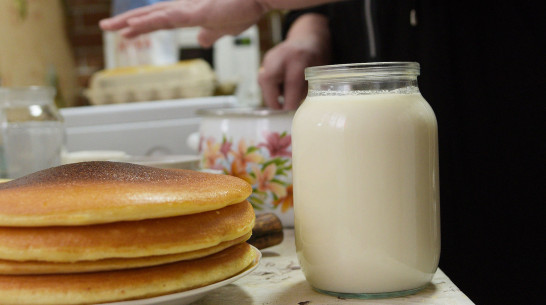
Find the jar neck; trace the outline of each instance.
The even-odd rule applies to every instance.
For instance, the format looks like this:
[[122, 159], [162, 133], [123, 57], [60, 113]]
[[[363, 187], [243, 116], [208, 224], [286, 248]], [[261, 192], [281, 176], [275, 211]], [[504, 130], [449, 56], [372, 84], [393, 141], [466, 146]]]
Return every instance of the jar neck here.
[[6, 87], [0, 88], [0, 106], [9, 107], [26, 107], [34, 105], [46, 106], [54, 105], [54, 97], [56, 92], [54, 88], [50, 87], [30, 86], [32, 87]]
[[310, 67], [305, 70], [306, 79], [308, 80], [309, 96], [320, 95], [342, 95], [390, 93], [419, 93], [417, 78], [419, 74], [419, 64], [415, 62], [371, 62], [373, 63], [350, 64]]
[[343, 79], [327, 80], [323, 79], [319, 80], [310, 80], [308, 86], [308, 96], [343, 95], [356, 95], [369, 94], [392, 93], [408, 94], [413, 93], [419, 93], [417, 78], [397, 78], [375, 79]]

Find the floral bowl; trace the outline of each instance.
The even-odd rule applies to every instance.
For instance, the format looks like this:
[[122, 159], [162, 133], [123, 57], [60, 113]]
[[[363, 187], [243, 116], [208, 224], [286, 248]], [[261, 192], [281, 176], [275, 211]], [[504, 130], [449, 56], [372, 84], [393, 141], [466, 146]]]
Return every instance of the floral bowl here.
[[215, 170], [244, 179], [252, 185], [253, 193], [248, 199], [255, 209], [257, 214], [263, 212], [274, 212], [280, 219], [285, 227], [292, 227], [294, 223], [292, 183], [292, 165], [291, 126], [294, 112], [259, 108], [224, 108], [222, 109], [204, 109], [197, 112], [202, 118], [199, 131], [199, 152], [201, 157], [200, 168], [207, 170]]

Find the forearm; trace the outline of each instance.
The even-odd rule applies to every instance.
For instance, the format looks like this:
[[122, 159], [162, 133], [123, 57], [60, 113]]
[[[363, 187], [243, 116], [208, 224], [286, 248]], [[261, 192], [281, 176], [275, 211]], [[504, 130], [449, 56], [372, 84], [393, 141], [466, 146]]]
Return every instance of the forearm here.
[[325, 42], [329, 41], [330, 35], [328, 25], [328, 18], [320, 14], [313, 13], [309, 13], [299, 17], [292, 25], [287, 34], [287, 39], [305, 38], [311, 36], [312, 36], [319, 40], [323, 40]]
[[314, 55], [313, 64], [326, 64], [330, 61], [331, 49], [331, 37], [327, 17], [316, 13], [308, 13], [301, 16], [293, 23], [288, 32], [286, 38], [287, 41], [308, 41], [317, 51]]

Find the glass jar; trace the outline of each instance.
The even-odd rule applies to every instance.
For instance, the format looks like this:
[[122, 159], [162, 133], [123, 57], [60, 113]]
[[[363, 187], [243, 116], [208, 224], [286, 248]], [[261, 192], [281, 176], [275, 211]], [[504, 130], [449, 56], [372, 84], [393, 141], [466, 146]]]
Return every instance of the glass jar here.
[[438, 165], [437, 122], [432, 109], [419, 92], [417, 81], [420, 64], [411, 62], [391, 62], [310, 67], [304, 71], [309, 84], [308, 96], [296, 113], [293, 122], [293, 169], [295, 228], [297, 255], [307, 280], [313, 288], [321, 292], [346, 298], [382, 298], [412, 294], [424, 288], [431, 280], [438, 266], [440, 249], [439, 188]]
[[12, 179], [54, 166], [61, 165], [61, 154], [64, 146], [65, 136], [63, 120], [54, 103], [55, 89], [50, 87], [34, 87], [18, 87], [14, 88], [0, 87], [0, 177]]

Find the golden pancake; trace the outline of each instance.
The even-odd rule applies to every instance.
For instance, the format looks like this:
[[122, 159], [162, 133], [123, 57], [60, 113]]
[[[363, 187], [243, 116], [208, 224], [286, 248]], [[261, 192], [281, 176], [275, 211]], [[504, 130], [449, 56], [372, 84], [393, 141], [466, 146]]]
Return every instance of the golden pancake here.
[[180, 169], [163, 169], [118, 162], [94, 161], [64, 165], [44, 170], [0, 184], [0, 226], [32, 226], [81, 225], [177, 216], [215, 210], [245, 200], [252, 192], [251, 186], [244, 180], [228, 175], [220, 175]]
[[85, 260], [95, 260], [109, 258], [154, 256], [186, 252], [216, 246], [222, 242], [232, 240], [251, 232], [254, 225], [255, 215], [251, 205], [247, 200], [238, 204], [230, 205], [218, 210], [189, 215], [164, 218], [81, 226], [25, 227], [0, 227], [0, 259], [21, 261], [32, 260], [59, 262], [73, 262]]
[[38, 304], [42, 305], [53, 304], [57, 305], [68, 304], [90, 304], [146, 298], [183, 291], [211, 284], [228, 278], [241, 272], [255, 263], [258, 253], [246, 243], [241, 243], [213, 255], [198, 259], [144, 268], [76, 274], [50, 275], [0, 275], [0, 304]]
[[128, 258], [118, 258], [89, 261], [80, 261], [72, 263], [61, 263], [38, 261], [22, 261], [0, 260], [0, 274], [52, 274], [75, 273], [91, 272], [111, 270], [117, 270], [152, 266], [170, 263], [179, 261], [196, 259], [216, 253], [234, 245], [244, 242], [250, 238], [252, 231], [243, 236], [229, 241], [222, 242], [215, 246], [203, 249], [181, 253], [146, 257]]

